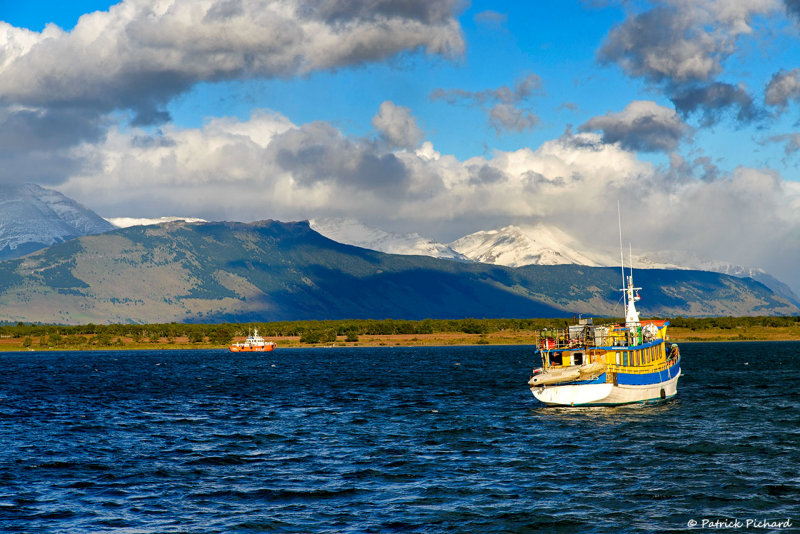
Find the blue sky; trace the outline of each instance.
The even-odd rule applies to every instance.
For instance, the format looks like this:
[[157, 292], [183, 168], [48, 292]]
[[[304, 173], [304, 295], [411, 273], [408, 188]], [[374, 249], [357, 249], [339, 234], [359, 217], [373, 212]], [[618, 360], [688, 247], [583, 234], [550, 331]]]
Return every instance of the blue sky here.
[[800, 10], [795, 2], [710, 0], [517, 2], [384, 0], [341, 1], [147, 0], [117, 3], [86, 0], [71, 2], [0, 2], [0, 127], [0, 184], [30, 181], [58, 189], [106, 217], [149, 217], [175, 215], [237, 220], [351, 217], [388, 230], [419, 233], [443, 241], [508, 224], [552, 223], [584, 242], [614, 243], [617, 199], [625, 205], [633, 243], [766, 269], [788, 280], [800, 259], [800, 115]]

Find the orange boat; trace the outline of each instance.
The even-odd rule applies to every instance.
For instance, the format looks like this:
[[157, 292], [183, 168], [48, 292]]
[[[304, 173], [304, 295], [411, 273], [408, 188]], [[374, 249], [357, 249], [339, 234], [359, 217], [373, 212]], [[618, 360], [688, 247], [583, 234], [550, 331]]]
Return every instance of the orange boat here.
[[259, 336], [256, 329], [253, 334], [248, 336], [244, 343], [234, 343], [229, 346], [229, 352], [265, 352], [274, 350], [276, 343], [269, 341], [265, 341], [263, 337]]

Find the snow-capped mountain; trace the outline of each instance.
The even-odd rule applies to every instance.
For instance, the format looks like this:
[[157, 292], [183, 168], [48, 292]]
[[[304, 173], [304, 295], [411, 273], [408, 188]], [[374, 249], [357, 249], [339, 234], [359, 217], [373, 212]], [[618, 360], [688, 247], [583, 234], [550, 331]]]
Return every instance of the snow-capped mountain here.
[[0, 259], [8, 259], [21, 256], [50, 245], [84, 235], [102, 233], [116, 228], [94, 212], [56, 191], [33, 184], [4, 186], [0, 198]]
[[[572, 264], [606, 267], [618, 267], [621, 259], [613, 253], [589, 249], [561, 230], [543, 225], [537, 225], [532, 227], [509, 226], [496, 230], [476, 232], [451, 243], [450, 247], [473, 261], [509, 266]], [[637, 253], [629, 257], [629, 253], [625, 254], [626, 269], [632, 264], [634, 269], [698, 270], [716, 272], [742, 278], [751, 278], [763, 284], [777, 294], [800, 307], [800, 299], [789, 286], [778, 280], [762, 269], [744, 267], [723, 262], [704, 259], [685, 252], [673, 251], [647, 251]]]
[[[311, 228], [335, 241], [389, 253], [424, 255], [508, 266], [575, 264], [596, 267], [620, 267], [620, 258], [617, 251], [607, 251], [588, 247], [560, 229], [542, 224], [524, 227], [511, 225], [499, 229], [483, 231], [470, 234], [448, 244], [443, 244], [417, 234], [400, 235], [369, 227], [353, 219], [314, 219], [310, 221]], [[632, 264], [635, 269], [701, 270], [721, 273], [743, 278], [751, 278], [762, 283], [777, 294], [800, 306], [800, 299], [790, 288], [761, 269], [748, 268], [727, 263], [700, 258], [684, 252], [670, 251], [639, 251], [630, 256], [629, 252], [625, 253], [626, 269]]]
[[579, 246], [573, 238], [558, 229], [540, 224], [529, 228], [522, 228], [512, 225], [495, 230], [481, 231], [463, 237], [449, 244], [452, 249], [473, 261], [515, 267], [527, 265], [543, 265], [576, 264], [591, 266], [604, 266], [603, 258], [599, 258], [588, 253], [577, 250], [576, 246]]
[[199, 222], [207, 222], [206, 220], [198, 218], [166, 216], [168, 217], [150, 218], [137, 218], [127, 217], [107, 218], [106, 220], [118, 228], [125, 228], [133, 226], [145, 226], [177, 221], [182, 221], [190, 223]]
[[448, 259], [467, 260], [464, 256], [446, 245], [421, 236], [416, 233], [402, 235], [392, 233], [379, 229], [369, 227], [353, 219], [343, 218], [322, 218], [309, 220], [310, 227], [317, 232], [335, 241], [342, 243], [393, 254], [410, 255], [423, 255]]

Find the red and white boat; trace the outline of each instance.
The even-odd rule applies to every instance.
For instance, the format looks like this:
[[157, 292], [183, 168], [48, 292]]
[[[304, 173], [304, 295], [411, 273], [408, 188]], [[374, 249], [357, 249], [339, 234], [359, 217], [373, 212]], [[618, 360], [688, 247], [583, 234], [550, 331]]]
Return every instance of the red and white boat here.
[[252, 335], [248, 335], [247, 339], [242, 343], [234, 343], [229, 346], [229, 352], [265, 352], [274, 350], [276, 343], [269, 341], [265, 341], [263, 337], [259, 336], [256, 328]]

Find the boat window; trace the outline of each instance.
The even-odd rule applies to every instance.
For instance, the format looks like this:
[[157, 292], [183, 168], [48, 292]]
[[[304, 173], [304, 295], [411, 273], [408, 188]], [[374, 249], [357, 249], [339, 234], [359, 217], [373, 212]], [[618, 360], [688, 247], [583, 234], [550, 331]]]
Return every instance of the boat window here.
[[583, 353], [579, 352], [576, 352], [573, 356], [573, 365], [583, 365]]
[[550, 362], [551, 366], [561, 366], [562, 364], [562, 353], [560, 352], [555, 352], [551, 354], [550, 358]]
[[630, 351], [623, 351], [623, 361], [622, 365], [624, 366], [628, 366], [629, 352]]
[[621, 365], [621, 353], [620, 351], [616, 351], [615, 356], [616, 354], [616, 365]]

